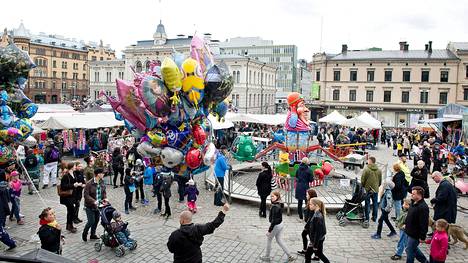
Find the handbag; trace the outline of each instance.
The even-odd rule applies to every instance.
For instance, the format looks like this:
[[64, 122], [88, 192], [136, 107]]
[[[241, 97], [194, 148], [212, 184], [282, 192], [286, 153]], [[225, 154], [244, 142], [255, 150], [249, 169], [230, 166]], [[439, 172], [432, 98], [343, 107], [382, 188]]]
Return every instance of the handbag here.
[[57, 185], [57, 191], [59, 196], [62, 197], [69, 197], [73, 195], [73, 189], [67, 190], [62, 190], [60, 185]]

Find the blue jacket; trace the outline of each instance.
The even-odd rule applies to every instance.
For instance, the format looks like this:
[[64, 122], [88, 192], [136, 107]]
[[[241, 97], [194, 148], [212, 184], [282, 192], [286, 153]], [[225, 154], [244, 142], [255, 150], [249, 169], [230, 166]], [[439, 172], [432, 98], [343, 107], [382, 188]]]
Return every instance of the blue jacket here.
[[155, 168], [150, 166], [146, 168], [144, 173], [143, 178], [144, 185], [153, 185], [153, 176], [155, 172]]
[[216, 177], [224, 177], [227, 170], [229, 170], [229, 165], [224, 155], [220, 153], [219, 153], [216, 160], [215, 165], [214, 171]]

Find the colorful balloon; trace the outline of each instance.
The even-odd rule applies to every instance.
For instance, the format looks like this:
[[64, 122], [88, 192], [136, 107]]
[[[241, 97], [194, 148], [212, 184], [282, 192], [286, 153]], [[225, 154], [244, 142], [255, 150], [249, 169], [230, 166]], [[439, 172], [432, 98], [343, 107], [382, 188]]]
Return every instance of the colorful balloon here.
[[224, 118], [227, 113], [229, 107], [228, 104], [229, 104], [226, 100], [221, 102], [216, 105], [213, 112], [215, 117], [217, 117], [218, 121], [220, 121]]
[[195, 35], [192, 39], [191, 42], [191, 57], [197, 61], [200, 66], [200, 71], [199, 75], [204, 75], [207, 71], [214, 63], [213, 57], [208, 45], [204, 42], [204, 40], [199, 37]]
[[234, 86], [234, 82], [231, 74], [227, 65], [223, 62], [219, 64], [212, 66], [208, 71], [205, 78], [205, 103], [218, 103], [222, 101], [229, 96], [232, 91]]
[[205, 149], [204, 155], [203, 158], [203, 163], [207, 166], [209, 166], [214, 165], [216, 158], [216, 154], [217, 150], [214, 144], [213, 143], [209, 143]]
[[0, 164], [4, 164], [16, 159], [16, 154], [15, 150], [12, 146], [8, 145], [0, 145]]
[[154, 115], [159, 117], [166, 116], [170, 113], [170, 109], [171, 109], [169, 97], [167, 95], [167, 91], [162, 80], [156, 77], [152, 76], [147, 76], [142, 79], [141, 85], [137, 86], [138, 91], [139, 95], [147, 109]]
[[328, 162], [323, 162], [322, 167], [321, 165], [321, 169], [325, 175], [329, 175], [333, 168], [331, 164]]
[[185, 94], [186, 93], [188, 98], [191, 103], [197, 107], [202, 100], [204, 95], [204, 82], [203, 78], [199, 74], [198, 65], [197, 61], [191, 58], [187, 58], [182, 65], [183, 74], [184, 76], [182, 82], [182, 88]]
[[200, 125], [197, 124], [192, 127], [192, 131], [193, 137], [197, 145], [200, 146], [204, 145], [207, 138], [207, 135], [205, 131]]
[[152, 144], [146, 141], [147, 142], [142, 142], [138, 145], [137, 150], [137, 151], [141, 156], [146, 157], [150, 157], [159, 156], [161, 152], [161, 149], [153, 146]]
[[167, 145], [174, 148], [179, 149], [185, 149], [189, 142], [190, 130], [186, 127], [181, 131], [179, 128], [175, 127], [169, 127], [166, 131]]
[[31, 121], [28, 119], [19, 119], [14, 122], [14, 127], [20, 131], [22, 135], [22, 139], [26, 139], [27, 138], [32, 134], [33, 130]]
[[195, 148], [191, 148], [187, 153], [185, 158], [185, 162], [189, 168], [194, 169], [198, 168], [202, 163], [202, 158], [203, 160], [202, 154], [200, 150]]
[[167, 88], [174, 93], [178, 91], [182, 88], [182, 74], [181, 74], [179, 69], [175, 63], [171, 58], [167, 57], [163, 60], [163, 62], [161, 67], [161, 71], [164, 82]]
[[321, 169], [318, 168], [314, 170], [314, 175], [320, 179], [321, 180], [323, 180], [325, 176], [324, 171]]
[[167, 142], [166, 135], [160, 130], [155, 130], [153, 131], [149, 131], [146, 133], [150, 140], [150, 143], [155, 146], [163, 146], [167, 144]]
[[182, 152], [176, 149], [169, 147], [164, 147], [161, 151], [160, 157], [164, 166], [168, 168], [173, 168], [180, 164], [184, 160], [184, 156]]

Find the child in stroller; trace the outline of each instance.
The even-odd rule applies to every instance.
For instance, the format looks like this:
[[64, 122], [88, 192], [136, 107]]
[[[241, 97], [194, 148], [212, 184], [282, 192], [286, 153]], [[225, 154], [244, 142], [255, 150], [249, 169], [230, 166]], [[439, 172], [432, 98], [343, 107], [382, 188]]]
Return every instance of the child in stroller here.
[[366, 193], [360, 182], [357, 181], [357, 179], [353, 179], [352, 185], [354, 185], [354, 189], [353, 194], [351, 199], [346, 199], [343, 207], [336, 215], [336, 217], [339, 221], [339, 226], [345, 226], [348, 221], [356, 221], [360, 222], [363, 228], [369, 228], [369, 223], [365, 220], [364, 209], [362, 203], [365, 199]]
[[[95, 249], [98, 253], [102, 249], [102, 245], [113, 248], [117, 257], [121, 257], [125, 255], [125, 249], [134, 250], [137, 246], [137, 242], [129, 237], [130, 233], [127, 227], [128, 223], [124, 223], [121, 219], [120, 213], [114, 208], [110, 205], [106, 205], [108, 206], [102, 207], [100, 212], [101, 224], [104, 228], [104, 232], [101, 236], [99, 241], [95, 245]], [[111, 222], [112, 218], [115, 221]]]

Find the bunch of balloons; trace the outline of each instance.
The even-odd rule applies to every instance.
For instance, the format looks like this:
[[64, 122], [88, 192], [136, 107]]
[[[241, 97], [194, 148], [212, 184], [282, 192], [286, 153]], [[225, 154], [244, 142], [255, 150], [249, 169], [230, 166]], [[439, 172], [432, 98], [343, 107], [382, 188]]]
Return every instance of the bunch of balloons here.
[[6, 29], [0, 42], [0, 165], [16, 159], [15, 150], [13, 147], [13, 142], [22, 143], [31, 135], [33, 130], [30, 118], [36, 114], [38, 107], [30, 99], [26, 97], [23, 91], [26, 85], [29, 72], [35, 65], [27, 53], [16, 46], [8, 35]]
[[126, 126], [140, 142], [137, 150], [142, 156], [160, 160], [161, 164], [169, 170], [180, 176], [187, 176], [206, 171], [214, 161], [217, 150], [212, 142], [212, 131], [211, 124], [207, 118], [209, 113], [216, 115], [219, 119], [223, 118], [228, 108], [225, 100], [233, 89], [233, 80], [228, 68], [224, 63], [215, 64], [209, 48], [200, 37], [194, 36], [191, 43], [191, 54], [187, 59], [182, 53], [174, 52], [172, 58], [166, 57], [161, 64], [153, 61], [147, 72], [135, 73], [133, 82], [117, 79], [117, 86], [118, 99], [106, 96], [114, 110], [117, 119], [125, 121]]

